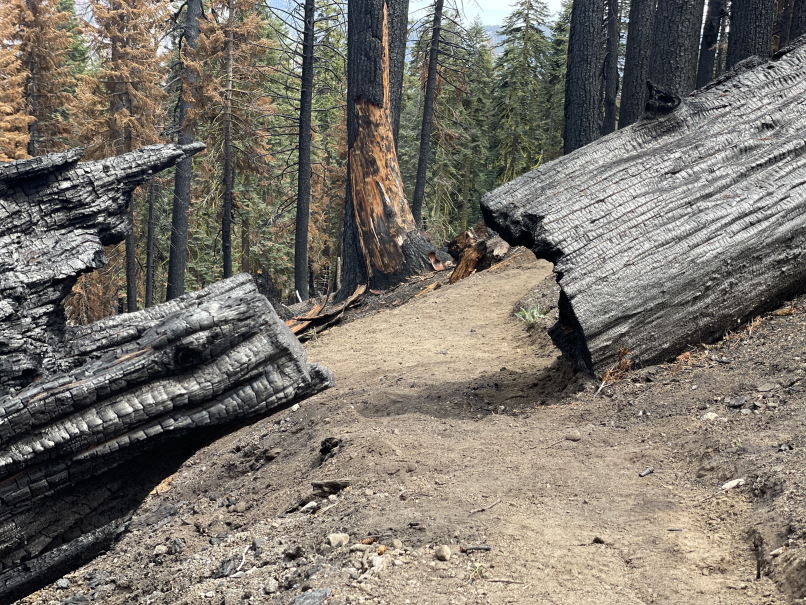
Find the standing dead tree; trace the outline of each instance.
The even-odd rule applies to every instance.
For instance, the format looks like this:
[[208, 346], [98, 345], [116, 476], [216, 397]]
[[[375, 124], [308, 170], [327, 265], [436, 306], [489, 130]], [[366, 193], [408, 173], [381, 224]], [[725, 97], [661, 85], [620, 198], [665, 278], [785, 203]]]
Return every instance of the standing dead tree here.
[[528, 246], [540, 257], [552, 261], [561, 290], [559, 322], [550, 330], [554, 342], [583, 369], [601, 374], [625, 355], [645, 365], [670, 359], [690, 345], [714, 339], [806, 287], [806, 140], [806, 42], [802, 42], [751, 70], [746, 65], [688, 97], [671, 113], [643, 120], [519, 178], [490, 193], [481, 203], [486, 221], [510, 243]]
[[[130, 227], [126, 205], [134, 188], [151, 176], [204, 146], [151, 146], [105, 161], [80, 163], [80, 149], [0, 166], [0, 328], [0, 604], [13, 600], [83, 562], [117, 534], [156, 477], [145, 470], [178, 455], [180, 437], [261, 415], [328, 387], [331, 380], [326, 370], [307, 363], [304, 350], [245, 273], [155, 307], [78, 327], [67, 326], [62, 304], [80, 274], [104, 264], [103, 246], [121, 242]], [[158, 450], [160, 455], [144, 465], [143, 456]]]

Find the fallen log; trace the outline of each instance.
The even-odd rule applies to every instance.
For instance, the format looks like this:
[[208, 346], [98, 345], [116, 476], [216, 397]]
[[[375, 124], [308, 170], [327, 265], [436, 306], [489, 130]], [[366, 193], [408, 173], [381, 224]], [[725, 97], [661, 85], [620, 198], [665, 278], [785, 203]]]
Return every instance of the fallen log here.
[[103, 246], [121, 241], [127, 230], [127, 193], [150, 175], [201, 147], [154, 146], [101, 162], [78, 163], [80, 150], [0, 166], [0, 252], [0, 389], [6, 394], [0, 398], [0, 603], [9, 602], [91, 557], [123, 529], [131, 512], [160, 479], [167, 460], [175, 464], [212, 429], [263, 415], [326, 388], [332, 383], [328, 371], [306, 361], [305, 351], [245, 273], [156, 307], [78, 327], [65, 324], [62, 302], [80, 274], [103, 264]]
[[461, 234], [448, 243], [447, 251], [458, 261], [449, 279], [449, 283], [453, 284], [479, 271], [485, 270], [502, 260], [510, 252], [510, 246], [505, 242], [496, 233], [488, 229], [481, 220], [477, 225]]
[[550, 330], [554, 342], [582, 368], [600, 375], [619, 360], [619, 351], [625, 351], [635, 363], [648, 364], [668, 360], [693, 344], [712, 341], [806, 287], [806, 37], [765, 63], [757, 59], [684, 99], [676, 110], [618, 131], [518, 178], [488, 194], [481, 203], [486, 222], [512, 244], [530, 247], [538, 257], [552, 261], [561, 290], [558, 323]]

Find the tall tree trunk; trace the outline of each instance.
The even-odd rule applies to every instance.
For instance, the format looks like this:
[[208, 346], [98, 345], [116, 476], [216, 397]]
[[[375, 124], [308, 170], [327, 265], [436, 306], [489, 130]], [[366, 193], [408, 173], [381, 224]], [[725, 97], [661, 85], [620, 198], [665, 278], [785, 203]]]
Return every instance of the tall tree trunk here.
[[[39, 116], [39, 80], [38, 65], [33, 59], [28, 61], [23, 61], [23, 66], [27, 72], [26, 93], [27, 110], [29, 115], [36, 117]], [[28, 155], [32, 157], [39, 155], [39, 129], [37, 120], [33, 120], [28, 126], [29, 132], [29, 138], [27, 148]], [[38, 0], [26, 0], [26, 8], [34, 17], [33, 21], [36, 21], [37, 5]]]
[[717, 49], [715, 72], [715, 76], [718, 77], [725, 71], [727, 46], [729, 16], [723, 16], [720, 28]]
[[603, 37], [602, 18], [604, 14], [604, 0], [576, 0], [573, 4], [569, 40], [568, 65], [566, 80], [564, 142], [564, 153], [569, 153], [597, 139], [601, 135], [600, 112], [600, 76], [602, 72], [602, 59]]
[[245, 273], [251, 273], [251, 268], [250, 258], [251, 254], [251, 226], [248, 212], [241, 212], [241, 271]]
[[[187, 256], [188, 222], [188, 212], [190, 201], [193, 172], [193, 161], [191, 156], [181, 160], [176, 166], [174, 186], [166, 298], [170, 300], [184, 294], [184, 287]], [[190, 90], [196, 78], [194, 73], [183, 60], [180, 66], [181, 86], [176, 111], [179, 144], [190, 144], [194, 138], [194, 123], [187, 117], [191, 104]], [[199, 35], [199, 19], [202, 13], [202, 0], [187, 0], [184, 26], [180, 43], [191, 49], [195, 49]]]
[[619, 83], [619, 53], [621, 29], [619, 4], [619, 0], [607, 0], [607, 46], [604, 67], [604, 115], [602, 127], [602, 134], [608, 134], [616, 130], [617, 108], [617, 99]]
[[774, 0], [731, 0], [730, 30], [727, 57], [727, 68], [731, 68], [741, 61], [751, 56], [769, 57], [771, 53], [772, 45], [772, 35], [775, 17]]
[[635, 122], [643, 115], [647, 97], [647, 89], [646, 82], [648, 75], [649, 65], [653, 36], [656, 0], [631, 0], [625, 62], [620, 114], [618, 127], [622, 128]]
[[794, 40], [802, 35], [806, 34], [806, 0], [794, 0], [792, 19], [790, 31], [790, 40]]
[[153, 178], [149, 180], [148, 193], [147, 218], [146, 247], [146, 270], [145, 293], [145, 308], [152, 307], [154, 303], [155, 267], [155, 213], [156, 191], [156, 183]]
[[649, 79], [664, 92], [682, 96], [687, 94], [695, 88], [697, 71], [697, 54], [699, 47], [703, 16], [704, 0], [661, 0], [658, 4], [655, 17], [653, 48], [650, 60]]
[[715, 61], [720, 29], [724, 17], [725, 7], [725, 0], [708, 0], [706, 17], [700, 49], [696, 87], [701, 88], [714, 79], [715, 71]]
[[393, 134], [396, 150], [398, 143], [404, 78], [408, 37], [408, 22], [409, 0], [397, 0], [389, 4], [389, 42], [390, 64], [390, 108]]
[[348, 88], [347, 111], [348, 149], [348, 175], [342, 240], [343, 270], [338, 299], [346, 299], [359, 284], [368, 284], [374, 288], [386, 288], [398, 283], [407, 277], [431, 269], [428, 254], [434, 248], [424, 235], [418, 230], [405, 197], [396, 155], [390, 111], [389, 42], [389, 14], [402, 15], [400, 10], [390, 8], [396, 0], [348, 0]]
[[298, 181], [295, 234], [294, 280], [296, 290], [302, 300], [307, 300], [309, 296], [308, 239], [311, 193], [311, 151], [312, 101], [314, 78], [314, 25], [315, 11], [314, 0], [305, 0], [304, 9], [304, 28], [303, 37], [298, 146]]
[[423, 223], [422, 216], [422, 207], [424, 199], [428, 164], [430, 157], [430, 146], [436, 87], [437, 69], [439, 57], [439, 45], [441, 34], [441, 23], [444, 0], [436, 0], [434, 6], [434, 13], [432, 25], [432, 32], [429, 49], [428, 70], [423, 107], [423, 111], [419, 147], [418, 163], [412, 205], [412, 213], [418, 227], [422, 227]]
[[233, 197], [234, 179], [234, 151], [232, 137], [232, 104], [233, 82], [233, 31], [234, 19], [232, 5], [229, 1], [229, 12], [226, 32], [225, 51], [226, 73], [226, 85], [224, 101], [223, 125], [223, 193], [222, 216], [222, 247], [223, 275], [225, 279], [232, 275], [232, 244], [231, 240], [232, 230]]

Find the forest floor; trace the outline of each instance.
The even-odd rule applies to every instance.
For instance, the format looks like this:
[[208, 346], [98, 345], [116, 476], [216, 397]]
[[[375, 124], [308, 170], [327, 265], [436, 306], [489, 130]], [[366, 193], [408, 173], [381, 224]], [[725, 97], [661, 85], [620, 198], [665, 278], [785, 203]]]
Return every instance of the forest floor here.
[[[699, 348], [669, 364], [636, 371], [609, 387], [573, 375], [560, 361], [545, 332], [555, 316], [557, 293], [550, 267], [521, 250], [504, 265], [337, 327], [308, 342], [309, 358], [331, 368], [338, 382], [332, 389], [221, 438], [196, 453], [148, 497], [117, 544], [97, 559], [26, 599], [22, 603], [187, 604], [253, 603], [526, 604], [741, 604], [802, 602], [806, 595], [806, 319], [803, 307], [789, 305], [709, 349]], [[314, 496], [311, 481], [348, 478], [350, 486], [331, 496]], [[512, 311], [538, 305], [546, 315], [528, 327]], [[334, 533], [349, 534], [349, 544], [333, 547], [327, 542]], [[733, 489], [723, 485], [735, 479], [745, 480]]]

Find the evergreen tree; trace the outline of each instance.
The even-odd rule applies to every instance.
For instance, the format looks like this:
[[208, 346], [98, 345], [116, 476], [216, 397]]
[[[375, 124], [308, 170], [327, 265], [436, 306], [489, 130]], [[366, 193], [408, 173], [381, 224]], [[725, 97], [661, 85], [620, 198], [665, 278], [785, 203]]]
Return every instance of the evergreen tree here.
[[544, 160], [555, 159], [563, 154], [564, 101], [569, 32], [571, 19], [571, 8], [572, 0], [563, 0], [559, 14], [552, 24], [550, 37], [551, 43], [547, 66], [547, 73], [544, 83], [542, 99], [543, 120], [546, 136]]
[[494, 125], [496, 160], [499, 182], [505, 182], [533, 168], [541, 162], [547, 147], [544, 119], [545, 115], [541, 100], [550, 71], [551, 46], [545, 32], [549, 24], [549, 10], [544, 0], [520, 0], [500, 31], [503, 38], [500, 55], [496, 64], [496, 77], [493, 114], [497, 117]]
[[25, 90], [27, 74], [20, 60], [18, 37], [19, 23], [17, 6], [10, 0], [0, 0], [0, 81], [2, 85], [0, 89], [0, 162], [11, 161], [27, 157], [29, 138], [29, 126], [34, 119], [28, 114], [25, 99]]
[[25, 93], [28, 114], [34, 118], [29, 127], [28, 155], [34, 156], [51, 151], [62, 149], [66, 146], [69, 127], [65, 110], [69, 97], [73, 73], [68, 59], [73, 41], [68, 28], [71, 17], [70, 7], [63, 11], [61, 0], [11, 0], [17, 7], [19, 28], [19, 51], [23, 67], [27, 73]]

